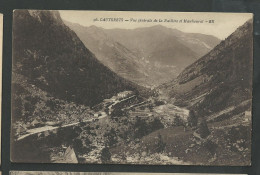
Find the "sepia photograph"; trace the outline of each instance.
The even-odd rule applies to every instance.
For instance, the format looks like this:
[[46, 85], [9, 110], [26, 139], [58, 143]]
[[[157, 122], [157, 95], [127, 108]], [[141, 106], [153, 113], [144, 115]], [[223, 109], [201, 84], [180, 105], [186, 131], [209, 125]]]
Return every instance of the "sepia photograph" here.
[[[14, 10], [13, 18], [12, 101], [11, 148], [11, 161], [21, 163], [59, 163], [116, 164], [173, 165], [251, 166], [252, 98], [253, 59], [253, 14], [249, 13], [162, 12], [121, 11], [23, 10]], [[17, 175], [56, 174], [58, 173], [28, 172], [12, 172], [11, 175]], [[105, 174], [103, 173], [71, 173], [65, 172], [59, 174], [83, 175]], [[105, 173], [123, 175], [128, 173]]]
[[[55, 171], [57, 172], [39, 171], [12, 171], [11, 170], [10, 175], [236, 175], [234, 174], [220, 174], [202, 173], [135, 173], [117, 172], [61, 172]], [[247, 175], [245, 174], [235, 174], [238, 175]]]

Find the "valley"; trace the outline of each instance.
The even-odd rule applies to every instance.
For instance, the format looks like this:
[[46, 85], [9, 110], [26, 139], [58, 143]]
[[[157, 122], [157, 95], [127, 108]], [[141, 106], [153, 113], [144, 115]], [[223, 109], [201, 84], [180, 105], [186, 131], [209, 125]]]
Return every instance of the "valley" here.
[[106, 29], [95, 26], [86, 27], [64, 21], [57, 11], [19, 10], [14, 13], [14, 42], [12, 77], [12, 119], [11, 142], [11, 158], [12, 162], [29, 163], [81, 163], [114, 164], [185, 165], [250, 165], [251, 155], [251, 131], [252, 85], [252, 20], [248, 20], [233, 32], [229, 37], [222, 41], [213, 36], [191, 33], [186, 33], [179, 30], [158, 25], [128, 30], [124, 29]]
[[160, 25], [156, 25], [151, 27], [134, 29], [129, 30], [123, 29], [105, 29], [101, 27], [93, 26], [86, 27], [78, 24], [65, 21], [65, 24], [74, 31], [84, 44], [90, 51], [94, 53], [98, 60], [108, 67], [113, 71], [119, 75], [142, 86], [150, 88], [154, 88], [173, 79], [187, 66], [195, 61], [215, 47], [220, 41], [218, 38], [211, 36], [199, 34], [187, 33], [182, 32], [176, 29], [171, 29]]
[[[227, 146], [234, 149], [242, 149], [238, 155], [248, 156], [249, 147], [245, 147], [245, 141], [250, 133], [249, 131], [235, 139], [230, 144], [225, 140], [229, 137], [228, 142], [233, 136], [224, 134], [241, 128], [245, 128], [251, 124], [250, 114], [241, 113], [230, 118], [213, 121], [218, 117], [224, 117], [232, 114], [234, 107], [230, 110], [226, 109], [208, 118], [208, 128], [211, 133], [206, 140], [196, 136], [196, 129], [188, 126], [189, 109], [173, 105], [166, 101], [156, 101], [158, 98], [148, 99], [139, 99], [130, 91], [125, 91], [119, 93], [109, 99], [105, 99], [102, 103], [93, 106], [89, 116], [75, 116], [77, 122], [65, 124], [54, 123], [41, 127], [36, 127], [26, 130], [19, 136], [15, 142], [19, 147], [23, 147], [26, 151], [28, 141], [37, 145], [41, 145], [41, 151], [44, 156], [43, 161], [48, 156], [48, 161], [59, 163], [65, 163], [69, 160], [65, 155], [66, 150], [70, 147], [74, 148], [74, 153], [80, 163], [104, 163], [101, 159], [103, 149], [108, 148], [111, 156], [108, 163], [126, 163], [134, 164], [138, 163], [153, 164], [196, 164], [199, 158], [199, 164], [209, 164], [213, 163], [224, 164], [228, 164], [222, 159], [217, 159], [216, 155], [220, 157], [223, 155], [218, 150], [224, 149]], [[39, 155], [39, 149], [34, 150], [28, 147], [30, 151], [27, 160], [34, 160], [33, 156]], [[213, 154], [206, 143], [212, 140], [212, 144], [216, 146], [221, 142], [222, 147], [218, 147]], [[158, 139], [161, 135], [165, 147], [163, 151], [157, 150]], [[226, 154], [235, 154], [234, 150], [227, 150]], [[43, 158], [38, 156], [37, 161]], [[205, 157], [201, 158], [202, 153]], [[246, 105], [246, 102], [240, 105]], [[191, 160], [190, 154], [193, 155]], [[239, 146], [236, 148], [234, 144]], [[205, 147], [202, 150], [201, 146]], [[242, 142], [244, 146], [241, 146]], [[218, 139], [223, 138], [223, 140]]]

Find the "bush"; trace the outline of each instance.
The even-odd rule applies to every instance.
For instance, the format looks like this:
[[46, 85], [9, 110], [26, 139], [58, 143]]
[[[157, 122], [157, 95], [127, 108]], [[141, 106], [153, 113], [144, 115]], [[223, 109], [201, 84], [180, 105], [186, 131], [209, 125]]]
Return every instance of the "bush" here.
[[113, 146], [114, 145], [118, 142], [117, 137], [117, 136], [116, 132], [114, 128], [110, 128], [112, 129], [107, 133], [104, 135], [107, 139], [107, 143], [109, 146]]
[[174, 119], [173, 124], [175, 126], [183, 126], [184, 125], [183, 121], [179, 115], [176, 115]]
[[127, 115], [126, 114], [126, 112], [118, 108], [116, 108], [112, 111], [111, 116], [111, 118], [120, 117]]
[[204, 143], [204, 144], [207, 149], [210, 153], [212, 155], [214, 155], [216, 152], [218, 146], [217, 145], [217, 144], [209, 140]]
[[147, 123], [139, 117], [137, 117], [137, 119], [134, 125], [134, 132], [135, 130], [134, 135], [135, 140], [137, 138], [139, 139], [148, 134], [148, 132], [149, 128]]
[[164, 128], [164, 126], [160, 120], [161, 119], [155, 118], [151, 123], [147, 123], [144, 119], [142, 119], [139, 117], [137, 117], [137, 119], [134, 125], [134, 136], [135, 140], [137, 138], [139, 139], [148, 134], [157, 130]]
[[210, 132], [208, 128], [207, 123], [204, 117], [198, 127], [197, 132], [200, 136], [202, 138], [206, 138], [209, 134], [210, 136]]
[[225, 134], [225, 139], [227, 140], [229, 145], [231, 146], [231, 150], [236, 152], [240, 150], [244, 150], [248, 148], [249, 150], [250, 146], [249, 147], [250, 143], [251, 131], [249, 127], [240, 125], [241, 126], [235, 126], [230, 129], [227, 134], [226, 136]]
[[57, 109], [58, 107], [59, 106], [57, 102], [53, 100], [47, 100], [46, 105], [48, 107], [53, 111]]
[[62, 144], [63, 143], [72, 143], [74, 139], [78, 137], [79, 135], [79, 133], [75, 132], [75, 130], [74, 129], [70, 127], [71, 128], [59, 128], [57, 132], [57, 135], [62, 137], [58, 137], [57, 140], [58, 141]]
[[161, 119], [156, 118], [151, 122], [150, 127], [151, 132], [164, 128], [164, 126], [160, 120]]
[[84, 147], [81, 139], [77, 138], [76, 140], [75, 138], [72, 144], [72, 146], [77, 154], [78, 156], [79, 153], [83, 153], [84, 151]]
[[106, 147], [102, 149], [101, 154], [101, 159], [102, 163], [109, 163], [111, 160], [111, 154], [108, 147]]
[[154, 104], [157, 106], [164, 105], [166, 103], [162, 102], [164, 101], [156, 100]]

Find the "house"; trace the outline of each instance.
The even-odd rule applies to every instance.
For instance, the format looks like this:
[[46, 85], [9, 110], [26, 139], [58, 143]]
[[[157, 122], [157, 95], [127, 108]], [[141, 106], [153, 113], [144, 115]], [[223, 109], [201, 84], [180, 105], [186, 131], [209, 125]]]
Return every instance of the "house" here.
[[117, 94], [117, 96], [121, 98], [125, 98], [131, 96], [129, 95], [133, 95], [133, 92], [131, 91], [124, 91]]

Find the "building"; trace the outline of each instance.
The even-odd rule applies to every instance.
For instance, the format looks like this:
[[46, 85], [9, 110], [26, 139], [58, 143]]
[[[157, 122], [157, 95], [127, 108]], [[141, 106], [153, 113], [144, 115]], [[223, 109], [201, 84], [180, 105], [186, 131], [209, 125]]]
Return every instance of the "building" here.
[[133, 92], [131, 91], [124, 91], [117, 94], [117, 96], [121, 98], [125, 98], [131, 96], [129, 95], [133, 95]]

